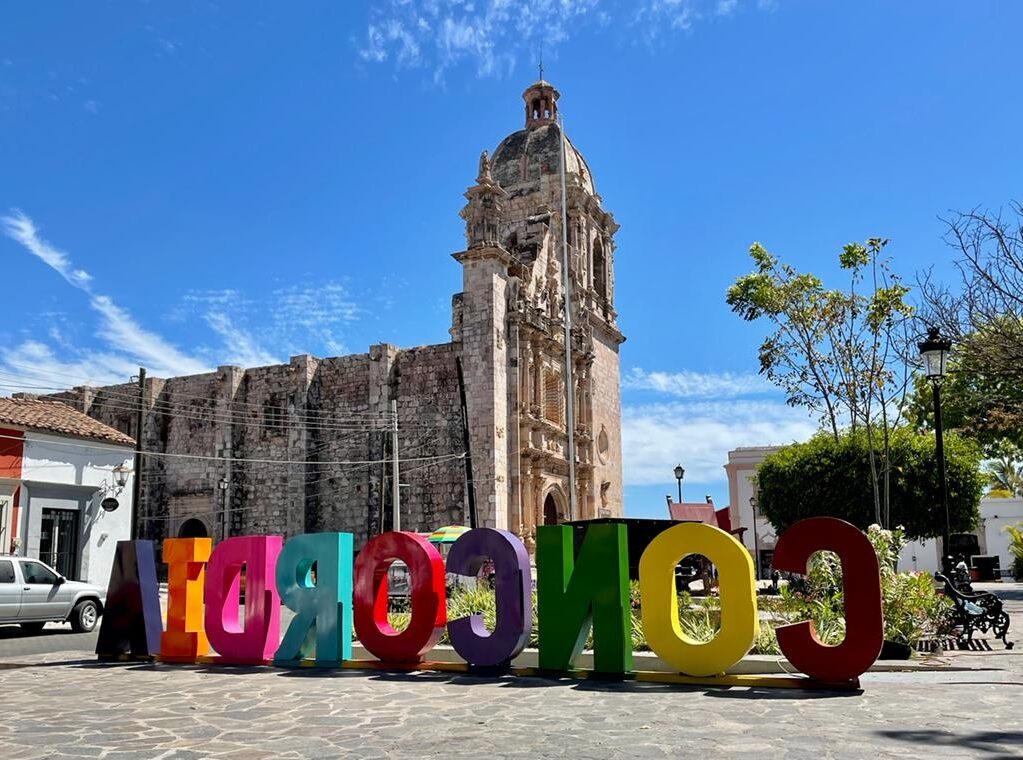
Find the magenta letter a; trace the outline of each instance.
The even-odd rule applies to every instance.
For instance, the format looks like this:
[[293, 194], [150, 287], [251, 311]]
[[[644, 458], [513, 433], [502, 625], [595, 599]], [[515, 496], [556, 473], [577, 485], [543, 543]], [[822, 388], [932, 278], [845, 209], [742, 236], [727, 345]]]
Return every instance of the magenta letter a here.
[[[280, 639], [280, 600], [274, 580], [276, 563], [283, 544], [282, 536], [246, 536], [229, 538], [216, 545], [206, 566], [205, 599], [205, 632], [213, 648], [225, 660], [242, 663], [260, 663], [272, 658]], [[243, 626], [239, 618], [241, 599], [240, 581], [243, 567], [245, 580], [245, 617]]]

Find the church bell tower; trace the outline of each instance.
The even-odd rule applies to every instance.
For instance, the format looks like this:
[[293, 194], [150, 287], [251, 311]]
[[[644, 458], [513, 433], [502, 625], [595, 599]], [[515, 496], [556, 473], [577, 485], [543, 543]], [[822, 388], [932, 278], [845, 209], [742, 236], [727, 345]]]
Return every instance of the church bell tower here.
[[[516, 532], [534, 549], [536, 525], [623, 515], [619, 346], [623, 342], [614, 305], [614, 238], [619, 226], [604, 208], [585, 158], [561, 132], [558, 89], [542, 79], [524, 90], [525, 126], [503, 139], [491, 156], [486, 150], [480, 157], [476, 181], [465, 193], [467, 202], [460, 214], [465, 223], [466, 249], [453, 255], [463, 265], [463, 292], [454, 296], [452, 338], [460, 347], [465, 374], [476, 499], [482, 524]], [[571, 403], [567, 403], [565, 311], [571, 309]], [[570, 496], [570, 456], [575, 458], [575, 513]], [[567, 233], [568, 278], [562, 275], [564, 229]], [[575, 450], [569, 451], [569, 425]]]

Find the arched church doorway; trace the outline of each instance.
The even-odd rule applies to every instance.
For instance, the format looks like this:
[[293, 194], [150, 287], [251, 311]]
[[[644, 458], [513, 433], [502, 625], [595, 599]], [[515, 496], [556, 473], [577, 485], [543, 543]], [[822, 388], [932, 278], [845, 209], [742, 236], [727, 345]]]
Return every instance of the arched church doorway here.
[[554, 525], [558, 524], [558, 507], [552, 492], [547, 496], [544, 502], [543, 509], [543, 525]]
[[203, 538], [208, 537], [208, 532], [204, 523], [198, 519], [194, 518], [188, 518], [180, 527], [178, 533], [178, 537], [183, 538]]

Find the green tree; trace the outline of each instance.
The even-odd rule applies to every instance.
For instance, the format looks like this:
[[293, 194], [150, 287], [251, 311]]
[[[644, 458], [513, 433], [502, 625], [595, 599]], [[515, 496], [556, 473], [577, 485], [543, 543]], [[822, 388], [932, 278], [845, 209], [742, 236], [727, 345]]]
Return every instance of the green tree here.
[[989, 490], [988, 495], [1008, 498], [1023, 497], [1023, 451], [1011, 443], [1003, 443], [995, 453], [995, 456], [985, 463], [983, 470], [986, 477]]
[[[842, 518], [863, 529], [876, 522], [871, 506], [870, 448], [865, 429], [834, 436], [819, 434], [807, 442], [787, 446], [766, 458], [757, 470], [759, 508], [777, 531], [782, 531], [800, 519], [820, 515]], [[893, 525], [901, 525], [910, 539], [941, 535], [944, 518], [939, 479], [935, 465], [935, 444], [933, 436], [915, 433], [906, 426], [893, 431], [890, 440], [890, 518]], [[978, 507], [985, 480], [979, 471], [980, 453], [976, 443], [950, 433], [945, 440], [951, 532], [971, 531], [978, 518]]]
[[[982, 445], [987, 456], [996, 457], [1004, 445], [1023, 446], [1023, 377], [1017, 378], [989, 365], [987, 349], [977, 354], [977, 346], [985, 344], [985, 337], [971, 336], [968, 341], [954, 344], [948, 372], [942, 386], [942, 413], [944, 427], [975, 439]], [[919, 430], [933, 430], [933, 398], [931, 382], [919, 374], [914, 380], [914, 388], [907, 398], [906, 419]]]
[[767, 320], [774, 328], [759, 347], [760, 372], [786, 392], [789, 405], [802, 406], [819, 415], [822, 425], [837, 442], [844, 428], [865, 430], [869, 449], [869, 479], [875, 522], [887, 527], [890, 523], [891, 499], [890, 439], [900, 423], [912, 372], [906, 360], [914, 309], [906, 301], [908, 290], [883, 254], [889, 240], [871, 237], [865, 244], [849, 243], [838, 256], [839, 265], [849, 276], [848, 289], [826, 289], [821, 279], [782, 262], [756, 242], [749, 250], [756, 271], [738, 278], [727, 292], [727, 302], [745, 321]]
[[[1013, 202], [1005, 213], [974, 210], [947, 218], [945, 241], [952, 249], [959, 280], [954, 286], [934, 281], [929, 271], [920, 278], [921, 316], [926, 323], [936, 326], [953, 341], [956, 360], [949, 382], [949, 410], [952, 424], [988, 446], [1003, 438], [1023, 446], [1023, 204]], [[929, 402], [921, 397], [915, 415], [918, 421], [926, 416]]]

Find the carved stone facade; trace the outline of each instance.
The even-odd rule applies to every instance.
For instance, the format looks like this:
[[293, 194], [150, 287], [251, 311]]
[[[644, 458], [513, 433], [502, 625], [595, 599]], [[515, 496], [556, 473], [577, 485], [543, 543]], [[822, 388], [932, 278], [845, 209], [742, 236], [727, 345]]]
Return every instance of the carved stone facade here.
[[[576, 513], [570, 515], [562, 247], [561, 186], [562, 135], [556, 118], [558, 91], [542, 80], [525, 90], [526, 126], [481, 156], [476, 181], [465, 193], [466, 249], [453, 255], [463, 268], [463, 291], [454, 296], [450, 343], [403, 350], [386, 344], [371, 347], [369, 353], [335, 358], [293, 357], [289, 364], [247, 369], [227, 365], [210, 374], [151, 381], [146, 385], [144, 447], [155, 455], [146, 458], [140, 534], [157, 539], [197, 529], [211, 536], [337, 530], [355, 533], [357, 546], [390, 524], [390, 404], [397, 401], [403, 530], [428, 531], [447, 524], [468, 524], [468, 499], [461, 404], [456, 359], [462, 360], [474, 487], [480, 524], [512, 530], [533, 548], [539, 523], [622, 515], [619, 345], [625, 340], [617, 328], [614, 304], [614, 218], [603, 209], [586, 161], [565, 139], [569, 276], [571, 287], [573, 400], [575, 413]], [[80, 388], [59, 396], [108, 424], [135, 436], [132, 407], [136, 384], [93, 389]]]
[[[611, 214], [603, 210], [585, 159], [562, 134], [557, 119], [558, 90], [543, 80], [525, 90], [526, 128], [508, 136], [491, 156], [482, 154], [477, 182], [465, 192], [466, 250], [454, 255], [464, 268], [463, 293], [455, 296], [453, 340], [462, 344], [465, 356], [477, 356], [471, 388], [483, 390], [470, 398], [470, 418], [481, 421], [471, 430], [477, 482], [494, 484], [484, 494], [496, 524], [520, 534], [532, 549], [537, 525], [557, 521], [622, 515], [619, 345], [625, 340], [617, 327], [614, 306], [614, 233], [619, 229]], [[562, 231], [567, 227], [572, 319], [572, 369], [574, 390], [577, 512], [569, 515], [564, 310]], [[561, 161], [564, 153], [568, 225], [562, 221]], [[484, 461], [476, 460], [475, 451], [488, 452]]]

